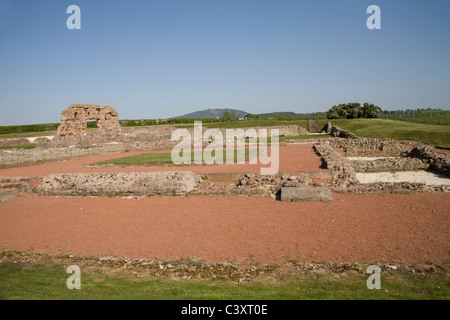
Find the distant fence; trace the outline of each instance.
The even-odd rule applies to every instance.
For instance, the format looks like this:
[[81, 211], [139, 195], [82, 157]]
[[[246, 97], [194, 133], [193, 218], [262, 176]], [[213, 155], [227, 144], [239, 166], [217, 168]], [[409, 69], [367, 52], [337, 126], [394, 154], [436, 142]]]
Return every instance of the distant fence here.
[[378, 117], [384, 119], [402, 120], [405, 121], [423, 123], [429, 124], [446, 125], [450, 125], [450, 111], [421, 112], [413, 111], [409, 112], [407, 111], [399, 112], [383, 112], [378, 114]]

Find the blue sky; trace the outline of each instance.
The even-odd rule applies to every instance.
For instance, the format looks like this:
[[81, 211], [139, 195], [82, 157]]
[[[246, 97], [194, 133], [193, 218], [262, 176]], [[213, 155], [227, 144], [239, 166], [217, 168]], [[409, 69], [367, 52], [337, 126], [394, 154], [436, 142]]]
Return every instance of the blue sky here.
[[[237, 108], [253, 113], [281, 111], [308, 112], [325, 111], [335, 104], [350, 102], [370, 102], [389, 110], [428, 107], [450, 108], [450, 0], [419, 1], [403, 0], [378, 1], [350, 0], [159, 0], [70, 0], [0, 0], [0, 125], [59, 122], [61, 110], [74, 103], [110, 105], [117, 109], [121, 119], [166, 118], [208, 108]], [[66, 8], [73, 3], [81, 8], [81, 30], [68, 30]], [[381, 30], [368, 30], [366, 8], [373, 3], [381, 8]]]

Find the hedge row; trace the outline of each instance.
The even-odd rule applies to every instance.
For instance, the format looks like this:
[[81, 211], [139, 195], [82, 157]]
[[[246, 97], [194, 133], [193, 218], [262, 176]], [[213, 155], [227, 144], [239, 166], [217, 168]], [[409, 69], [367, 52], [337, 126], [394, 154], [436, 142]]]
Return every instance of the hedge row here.
[[20, 133], [35, 132], [52, 131], [56, 131], [59, 125], [59, 123], [51, 123], [47, 124], [36, 124], [30, 125], [8, 126], [1, 126], [0, 129], [0, 134], [9, 134]]

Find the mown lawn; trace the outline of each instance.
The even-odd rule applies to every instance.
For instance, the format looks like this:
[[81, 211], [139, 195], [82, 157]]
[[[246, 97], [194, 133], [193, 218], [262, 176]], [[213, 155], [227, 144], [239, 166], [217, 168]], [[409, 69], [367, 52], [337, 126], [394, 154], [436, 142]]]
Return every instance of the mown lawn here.
[[179, 299], [188, 300], [200, 299], [217, 300], [231, 300], [235, 299], [250, 300], [287, 300], [310, 299], [450, 299], [450, 280], [442, 276], [432, 275], [423, 275], [397, 272], [393, 275], [382, 275], [380, 290], [369, 290], [366, 285], [367, 277], [363, 275], [354, 275], [337, 278], [327, 275], [319, 275], [315, 274], [282, 280], [266, 279], [254, 280], [247, 283], [237, 283], [229, 281], [194, 280], [174, 280], [163, 278], [146, 277], [142, 272], [139, 276], [122, 271], [106, 272], [81, 270], [81, 290], [69, 290], [66, 286], [67, 279], [70, 275], [65, 272], [65, 267], [59, 266], [34, 266], [22, 267], [17, 264], [8, 263], [0, 265], [0, 299], [66, 299], [70, 300], [85, 299], [128, 299], [175, 300]]
[[344, 129], [349, 130], [358, 136], [370, 138], [389, 138], [397, 140], [410, 140], [419, 141], [427, 144], [450, 147], [450, 126], [446, 125], [436, 125], [385, 119], [346, 119], [344, 120], [333, 120], [332, 123]]
[[[163, 165], [174, 165], [172, 160], [171, 153], [145, 153], [139, 155], [114, 159], [106, 161], [96, 163], [93, 165], [104, 165], [111, 164], [115, 165], [134, 166], [140, 166]], [[199, 151], [195, 151], [190, 153], [190, 161], [193, 165], [196, 154], [198, 157], [203, 156], [203, 153]], [[249, 151], [247, 148], [245, 151], [245, 161], [247, 162], [249, 159]], [[237, 150], [234, 150], [234, 163], [237, 163], [238, 152]], [[223, 149], [223, 162], [226, 162], [227, 151]], [[210, 153], [214, 158], [215, 152]]]

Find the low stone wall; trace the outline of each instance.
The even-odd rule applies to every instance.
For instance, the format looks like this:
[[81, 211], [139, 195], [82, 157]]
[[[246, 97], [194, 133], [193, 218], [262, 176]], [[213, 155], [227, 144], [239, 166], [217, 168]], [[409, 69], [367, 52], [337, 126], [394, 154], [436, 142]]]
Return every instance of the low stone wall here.
[[355, 184], [348, 187], [344, 189], [340, 188], [332, 187], [332, 190], [336, 192], [341, 192], [359, 194], [380, 194], [384, 193], [399, 194], [407, 194], [421, 192], [450, 192], [450, 186], [446, 185], [437, 186], [433, 185], [427, 185], [424, 183], [402, 182], [378, 182], [374, 183], [360, 184]]
[[168, 126], [153, 126], [153, 127], [133, 129], [122, 129], [122, 131], [106, 130], [91, 131], [83, 135], [71, 134], [60, 134], [55, 136], [53, 140], [45, 143], [42, 143], [37, 147], [42, 148], [57, 148], [73, 146], [80, 148], [87, 148], [101, 145], [107, 143], [123, 143], [127, 149], [140, 149], [144, 148], [149, 149], [153, 149], [158, 146], [170, 144], [171, 133], [177, 128]]
[[331, 128], [331, 134], [335, 136], [335, 137], [351, 139], [357, 139], [358, 137], [350, 131], [339, 128], [341, 127], [335, 126], [333, 125]]
[[[275, 136], [274, 130], [278, 130], [278, 136], [290, 136], [307, 135], [309, 132], [304, 128], [300, 126], [296, 125], [288, 125], [284, 126], [279, 126], [257, 127], [233, 128], [228, 128], [232, 130], [243, 129], [246, 134], [251, 129], [255, 129], [258, 136], [259, 130], [263, 129], [267, 131], [267, 136], [270, 137]], [[226, 134], [227, 128], [217, 128], [221, 133], [224, 139], [226, 138]], [[193, 136], [193, 128], [188, 128], [188, 130]], [[203, 134], [208, 128], [203, 127]], [[248, 134], [245, 136], [249, 136]]]
[[437, 149], [433, 147], [421, 144], [423, 145], [416, 146], [409, 154], [412, 157], [417, 158], [428, 163], [432, 171], [448, 176], [450, 176], [450, 156], [446, 153], [442, 152]]
[[[69, 134], [57, 134], [53, 140], [39, 144], [38, 148], [62, 148], [72, 146], [84, 148], [101, 145], [106, 143], [119, 142], [123, 143], [128, 149], [144, 149], [151, 150], [164, 148], [169, 149], [176, 145], [178, 141], [172, 142], [171, 139], [172, 133], [178, 128], [171, 126], [153, 126], [145, 128], [140, 128], [124, 129], [120, 132], [112, 130], [101, 130], [89, 132], [83, 135]], [[243, 128], [244, 130], [255, 129], [258, 135], [260, 129], [265, 129], [269, 137], [275, 134], [271, 131], [275, 129], [279, 131], [279, 136], [295, 136], [308, 134], [308, 131], [303, 127], [295, 125], [287, 126], [258, 127], [250, 128]], [[225, 140], [227, 129], [220, 128], [218, 129], [222, 134]], [[194, 133], [192, 128], [185, 128], [190, 132], [192, 139]], [[204, 127], [202, 133], [209, 129]]]
[[84, 173], [52, 174], [43, 178], [36, 190], [37, 193], [45, 195], [80, 196], [145, 196], [168, 195], [183, 195], [191, 191], [196, 187], [195, 176], [192, 172], [182, 171], [184, 172], [146, 172], [124, 173]]
[[424, 170], [428, 169], [430, 165], [416, 158], [402, 158], [398, 157], [396, 158], [386, 158], [370, 160], [350, 160], [356, 172], [372, 172], [395, 171], [411, 171]]
[[281, 190], [280, 200], [283, 201], [332, 201], [332, 195], [331, 190], [327, 188], [317, 187], [311, 188], [313, 187], [283, 187]]
[[0, 177], [0, 191], [14, 191], [31, 192], [32, 190], [32, 180], [31, 178], [19, 177]]
[[30, 142], [28, 139], [24, 138], [12, 138], [10, 139], [0, 139], [0, 147], [5, 147], [18, 146], [30, 144]]
[[330, 171], [333, 181], [332, 183], [336, 186], [341, 187], [346, 187], [351, 184], [357, 183], [357, 181], [354, 168], [350, 161], [344, 158], [341, 153], [332, 147], [331, 142], [337, 139], [326, 140], [328, 141], [321, 142], [318, 144], [314, 145], [316, 152], [320, 155], [323, 162], [328, 170]]
[[[373, 154], [373, 152], [386, 153], [391, 154], [395, 152], [400, 152], [405, 155], [404, 147], [399, 145], [396, 141], [375, 139], [366, 139], [346, 140], [337, 138], [335, 139], [328, 139], [313, 146], [331, 173], [333, 180], [327, 184], [334, 192], [363, 193], [403, 193], [426, 192], [450, 192], [450, 186], [434, 186], [421, 183], [386, 183], [382, 182], [376, 183], [361, 184], [356, 178], [355, 170], [361, 171], [361, 172], [403, 170], [422, 170], [432, 166], [430, 164], [431, 160], [426, 161], [421, 159], [409, 158], [382, 159], [371, 161], [351, 161], [342, 156], [344, 152], [353, 156], [361, 155], [356, 152]], [[437, 156], [432, 149], [426, 149], [421, 151], [417, 150], [410, 155], [424, 158], [441, 159], [433, 161], [440, 167], [444, 167], [444, 160]], [[355, 146], [355, 150], [351, 150], [352, 146]]]
[[0, 150], [0, 168], [5, 168], [37, 164], [47, 162], [69, 159], [74, 157], [105, 153], [122, 152], [124, 148], [123, 144], [116, 144], [112, 145], [106, 145], [99, 147], [83, 149], [81, 148], [62, 148], [40, 149], [34, 149], [26, 150], [22, 149], [6, 150]]
[[348, 139], [336, 138], [329, 141], [331, 146], [341, 152], [345, 156], [385, 156], [383, 157], [392, 156], [398, 156], [404, 153], [408, 152], [407, 147], [400, 145], [397, 140], [389, 139], [374, 139], [368, 138]]

